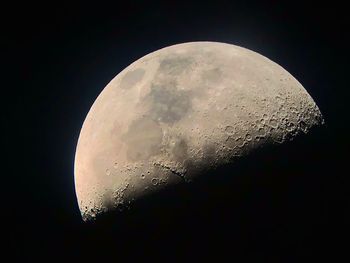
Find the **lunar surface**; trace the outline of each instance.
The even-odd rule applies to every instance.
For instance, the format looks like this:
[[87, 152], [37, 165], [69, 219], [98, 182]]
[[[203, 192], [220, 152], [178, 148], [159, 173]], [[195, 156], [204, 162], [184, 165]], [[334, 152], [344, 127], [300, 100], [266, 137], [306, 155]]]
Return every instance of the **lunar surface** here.
[[78, 141], [75, 159], [75, 186], [80, 210], [84, 220], [95, 219], [99, 214], [128, 207], [136, 200], [171, 185], [194, 181], [206, 168], [214, 168], [235, 161], [260, 147], [273, 144], [281, 144], [292, 139], [302, 133], [306, 133], [314, 126], [323, 124], [323, 118], [313, 99], [296, 79], [279, 65], [259, 54], [244, 48], [229, 44], [214, 42], [191, 42], [163, 48], [147, 55], [134, 62], [117, 75], [103, 90], [92, 106], [83, 124]]

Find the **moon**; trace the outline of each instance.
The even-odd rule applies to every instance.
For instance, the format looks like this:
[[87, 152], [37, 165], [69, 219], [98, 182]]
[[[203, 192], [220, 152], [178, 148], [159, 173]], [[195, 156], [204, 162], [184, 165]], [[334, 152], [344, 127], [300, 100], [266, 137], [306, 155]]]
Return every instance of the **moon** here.
[[218, 167], [236, 161], [241, 157], [249, 154], [258, 148], [273, 144], [281, 144], [324, 123], [321, 112], [311, 97], [299, 82], [289, 73], [280, 66], [262, 55], [247, 49], [230, 44], [215, 42], [191, 42], [170, 46], [153, 52], [139, 59], [120, 72], [103, 90], [93, 104], [84, 121], [77, 144], [74, 167], [76, 194], [83, 221], [95, 219], [98, 215], [130, 206], [136, 200], [172, 185], [192, 182], [202, 174], [205, 169]]

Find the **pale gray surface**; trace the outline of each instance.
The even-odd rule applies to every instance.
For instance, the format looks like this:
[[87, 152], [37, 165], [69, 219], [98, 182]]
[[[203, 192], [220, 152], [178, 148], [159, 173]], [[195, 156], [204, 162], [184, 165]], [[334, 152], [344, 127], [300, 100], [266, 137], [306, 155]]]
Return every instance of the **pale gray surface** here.
[[75, 163], [75, 186], [80, 209], [84, 220], [95, 217], [99, 213], [122, 206], [128, 206], [132, 201], [167, 185], [194, 179], [206, 165], [212, 167], [234, 161], [235, 157], [247, 154], [258, 147], [272, 142], [281, 143], [294, 137], [301, 132], [306, 133], [312, 126], [323, 123], [321, 113], [312, 99], [299, 82], [280, 66], [265, 57], [254, 52], [234, 45], [214, 42], [191, 42], [168, 47], [146, 55], [126, 68], [109, 83], [94, 102], [84, 122], [77, 145]]

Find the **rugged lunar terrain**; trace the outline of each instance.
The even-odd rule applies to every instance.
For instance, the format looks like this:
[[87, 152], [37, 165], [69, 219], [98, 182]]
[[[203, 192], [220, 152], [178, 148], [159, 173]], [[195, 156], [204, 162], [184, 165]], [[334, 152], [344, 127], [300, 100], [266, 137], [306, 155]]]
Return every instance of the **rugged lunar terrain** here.
[[126, 68], [109, 83], [94, 102], [84, 122], [77, 145], [75, 163], [75, 178], [76, 192], [81, 212], [84, 220], [95, 218], [99, 214], [111, 210], [127, 208], [134, 200], [172, 184], [191, 182], [206, 169], [232, 162], [262, 146], [273, 144], [279, 144], [292, 139], [300, 133], [307, 133], [310, 128], [323, 123], [322, 115], [311, 97], [297, 80], [280, 66], [263, 56], [252, 51], [233, 45], [214, 42], [191, 42], [167, 47], [146, 55]]

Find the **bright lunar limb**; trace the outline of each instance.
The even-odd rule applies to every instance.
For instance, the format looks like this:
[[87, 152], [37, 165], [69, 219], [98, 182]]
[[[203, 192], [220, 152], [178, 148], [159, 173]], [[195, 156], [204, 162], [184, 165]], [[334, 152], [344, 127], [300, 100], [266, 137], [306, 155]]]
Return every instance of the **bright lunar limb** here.
[[200, 176], [203, 169], [211, 168], [235, 161], [237, 157], [248, 154], [256, 148], [275, 143], [279, 144], [292, 139], [300, 133], [307, 133], [310, 128], [323, 123], [322, 115], [312, 98], [297, 80], [280, 66], [267, 58], [250, 50], [230, 44], [214, 42], [191, 42], [171, 46], [158, 50], [139, 59], [120, 72], [104, 89], [93, 104], [83, 124], [77, 145], [74, 168], [76, 192], [81, 213], [84, 220], [94, 219], [98, 214], [128, 206], [136, 199], [173, 184], [191, 181]]

